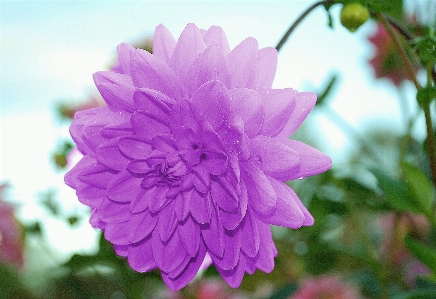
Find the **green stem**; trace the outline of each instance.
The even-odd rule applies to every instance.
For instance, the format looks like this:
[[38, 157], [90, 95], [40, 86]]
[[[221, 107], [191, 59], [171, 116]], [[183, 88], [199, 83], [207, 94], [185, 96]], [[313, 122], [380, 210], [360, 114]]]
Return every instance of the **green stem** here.
[[318, 6], [320, 5], [324, 5], [333, 4], [333, 0], [324, 0], [315, 3], [308, 8], [303, 12], [300, 16], [290, 27], [279, 42], [276, 47], [276, 50], [279, 51], [285, 43], [291, 34], [296, 28], [310, 12]]
[[[417, 90], [420, 90], [421, 87], [417, 80], [411, 61], [408, 57], [404, 47], [403, 47], [399, 38], [395, 31], [392, 28], [389, 22], [385, 16], [381, 13], [376, 13], [379, 19], [387, 30], [389, 35], [392, 39], [396, 47], [405, 66], [409, 76], [414, 84]], [[433, 184], [436, 188], [436, 157], [434, 137], [433, 127], [432, 122], [430, 109], [429, 104], [425, 104], [423, 109], [424, 109], [425, 118], [427, 134], [427, 138], [429, 153], [430, 166], [432, 177]], [[433, 68], [428, 66], [428, 84], [431, 84], [432, 72]]]
[[402, 59], [407, 71], [409, 76], [414, 84], [418, 91], [421, 87], [418, 82], [411, 62], [407, 55], [405, 49], [402, 45], [398, 35], [393, 29], [389, 22], [385, 16], [385, 15], [381, 13], [377, 13], [377, 15], [379, 19], [382, 23], [386, 29], [393, 42], [399, 53], [401, 58]]
[[[434, 186], [436, 187], [436, 156], [434, 134], [433, 126], [430, 108], [430, 101], [424, 105], [425, 122], [426, 120], [427, 138], [428, 148], [430, 163], [430, 167]], [[432, 77], [433, 63], [430, 59], [427, 66], [427, 87], [432, 87]]]

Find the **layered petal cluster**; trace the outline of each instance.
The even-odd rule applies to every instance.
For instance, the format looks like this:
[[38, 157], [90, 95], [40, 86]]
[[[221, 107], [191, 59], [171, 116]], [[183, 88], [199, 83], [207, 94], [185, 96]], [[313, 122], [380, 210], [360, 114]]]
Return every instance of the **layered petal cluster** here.
[[106, 239], [113, 243], [117, 254], [126, 257], [132, 268], [140, 272], [159, 268], [164, 281], [171, 290], [179, 290], [195, 277], [206, 256], [211, 261], [229, 286], [238, 287], [246, 271], [251, 274], [257, 269], [267, 272], [273, 271], [276, 252], [269, 224], [295, 228], [313, 224], [313, 218], [293, 191], [283, 182], [320, 173], [332, 166], [330, 158], [308, 145], [289, 138], [297, 129], [316, 103], [315, 93], [300, 93], [290, 88], [277, 90], [271, 88], [276, 69], [277, 53], [273, 48], [258, 49], [257, 40], [248, 37], [231, 51], [222, 28], [213, 26], [206, 32], [189, 23], [177, 41], [162, 24], [156, 28], [152, 54], [125, 44], [118, 45], [118, 66], [115, 70], [95, 73], [94, 81], [108, 106], [77, 112], [69, 131], [84, 157], [65, 176], [66, 183], [76, 190], [80, 201], [92, 208], [91, 225], [103, 230]]

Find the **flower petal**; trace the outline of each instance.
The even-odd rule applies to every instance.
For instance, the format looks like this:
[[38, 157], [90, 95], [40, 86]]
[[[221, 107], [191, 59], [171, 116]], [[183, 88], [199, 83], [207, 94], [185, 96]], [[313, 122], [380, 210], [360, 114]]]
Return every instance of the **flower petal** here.
[[218, 26], [211, 26], [204, 35], [203, 39], [207, 47], [213, 44], [217, 45], [220, 48], [224, 55], [226, 55], [230, 52], [230, 48], [225, 34], [222, 28]]
[[268, 215], [262, 215], [262, 220], [271, 224], [296, 229], [302, 226], [305, 219], [305, 216], [297, 203], [299, 200], [298, 196], [295, 193], [290, 187], [283, 183], [273, 178], [268, 178], [275, 191], [277, 195], [277, 205], [275, 210]]
[[284, 139], [283, 141], [287, 146], [291, 148], [299, 154], [300, 158], [300, 166], [287, 173], [289, 175], [288, 180], [298, 179], [303, 178], [309, 176], [316, 175], [326, 171], [331, 167], [332, 162], [331, 158], [318, 150], [306, 144], [299, 141], [295, 140]]
[[178, 227], [178, 231], [180, 239], [186, 251], [190, 257], [194, 257], [197, 255], [201, 241], [199, 225], [194, 221], [192, 217], [188, 217], [183, 223], [179, 223]]
[[105, 238], [109, 241], [114, 244], [121, 245], [126, 245], [130, 243], [128, 237], [127, 233], [129, 224], [129, 220], [124, 222], [118, 223], [108, 223], [105, 225], [104, 234]]
[[[207, 195], [202, 194], [196, 190], [193, 190], [191, 194], [190, 193], [189, 205], [191, 213], [195, 220], [200, 224], [208, 224], [211, 220], [211, 216], [213, 212], [211, 203], [210, 194], [205, 194]], [[215, 230], [215, 227], [211, 228]]]
[[217, 213], [214, 207], [211, 215], [211, 219], [209, 223], [200, 225], [201, 233], [204, 241], [208, 249], [208, 251], [219, 258], [222, 258], [224, 251], [224, 240], [221, 222], [217, 216]]
[[142, 189], [140, 186], [142, 179], [141, 177], [136, 177], [131, 175], [129, 171], [125, 170], [117, 174], [117, 176], [108, 183], [107, 188], [107, 194], [109, 198], [115, 201], [122, 202], [130, 202], [134, 200], [140, 193]]
[[[188, 264], [185, 268], [179, 275], [174, 278], [170, 278], [170, 274], [164, 273], [163, 271], [162, 276], [163, 280], [170, 290], [175, 291], [179, 290], [187, 285], [195, 276], [198, 273], [199, 269], [203, 262], [206, 254], [206, 247], [202, 244], [201, 244], [197, 255], [193, 258], [191, 258]], [[176, 271], [179, 272], [180, 270]]]
[[149, 206], [150, 212], [155, 213], [159, 212], [159, 211], [167, 205], [172, 199], [166, 197], [166, 193], [168, 192], [168, 187], [164, 186], [166, 187], [157, 186], [157, 187], [154, 191], [154, 197], [151, 201]]
[[189, 208], [190, 196], [184, 195], [192, 191], [191, 189], [190, 191], [186, 191], [177, 195], [175, 199], [176, 205], [176, 215], [179, 222], [185, 221], [187, 217], [188, 217], [190, 212]]
[[248, 194], [249, 201], [249, 205], [257, 212], [261, 214], [267, 214], [274, 210], [276, 205], [277, 196], [267, 177], [259, 167], [258, 163], [251, 159], [244, 162], [244, 171], [240, 174], [243, 174], [244, 181], [246, 185]]
[[203, 120], [209, 122], [213, 129], [216, 131], [226, 122], [230, 113], [229, 97], [224, 83], [217, 81], [209, 81], [199, 87], [192, 97], [192, 102], [194, 114], [198, 120]]
[[227, 160], [227, 156], [222, 152], [217, 150], [213, 151], [209, 150], [205, 150], [201, 152], [200, 158], [201, 162], [203, 165], [206, 171], [213, 175], [217, 175], [217, 176], [222, 174], [226, 171], [228, 163]]
[[131, 53], [132, 57], [132, 62], [131, 67], [133, 84], [137, 87], [143, 87], [157, 90], [176, 100], [182, 99], [182, 89], [178, 80], [175, 74], [167, 64], [166, 64], [156, 56], [142, 49], [136, 49]]
[[153, 55], [155, 55], [167, 64], [169, 64], [176, 42], [174, 38], [167, 28], [161, 24], [156, 27], [154, 35], [153, 42]]
[[176, 103], [172, 110], [170, 118], [170, 123], [172, 132], [179, 132], [181, 128], [190, 129], [195, 133], [198, 132], [198, 124], [191, 106], [188, 101], [183, 100], [177, 103]]
[[129, 203], [121, 203], [113, 201], [106, 197], [107, 198], [103, 199], [98, 208], [99, 214], [100, 219], [108, 223], [118, 223], [128, 221], [130, 217]]
[[250, 263], [254, 262], [256, 268], [266, 273], [270, 273], [274, 268], [274, 258], [277, 254], [277, 252], [273, 240], [271, 230], [268, 224], [265, 223], [260, 220], [256, 220], [256, 225], [258, 229], [260, 238], [260, 243], [259, 250], [257, 256], [253, 259], [247, 257], [247, 263], [250, 262]]
[[217, 268], [218, 271], [224, 280], [233, 288], [237, 288], [239, 287], [241, 283], [245, 273], [245, 269], [246, 265], [245, 258], [243, 254], [241, 254], [239, 260], [238, 264], [233, 268], [228, 270], [224, 270], [218, 267]]
[[260, 135], [252, 139], [250, 142], [252, 156], [255, 156], [260, 159], [261, 168], [265, 173], [274, 177], [279, 177], [282, 181], [289, 180], [295, 170], [294, 169], [299, 167], [300, 163], [300, 159], [299, 152], [296, 151], [277, 138], [272, 138]]
[[154, 187], [150, 189], [144, 189], [140, 191], [138, 196], [130, 202], [130, 210], [132, 214], [140, 213], [149, 208], [150, 202], [155, 199], [154, 198], [154, 192], [156, 187]]
[[211, 251], [211, 256], [212, 260], [217, 268], [217, 269], [228, 270], [234, 269], [237, 265], [239, 260], [240, 255], [241, 237], [241, 233], [237, 230], [229, 231], [224, 229], [223, 239], [224, 247], [224, 253], [222, 257], [217, 257]]
[[236, 212], [238, 208], [238, 202], [237, 195], [232, 193], [224, 184], [223, 181], [217, 178], [213, 178], [211, 182], [210, 191], [213, 202], [217, 204], [221, 208], [226, 211], [231, 212]]
[[167, 242], [174, 232], [176, 230], [178, 222], [175, 211], [175, 202], [171, 201], [166, 207], [159, 212], [159, 220], [157, 226], [158, 231], [161, 239], [163, 242]]
[[[261, 130], [260, 134], [268, 136], [274, 136], [281, 132], [287, 123], [291, 122], [293, 123], [298, 121], [291, 118], [291, 114], [296, 104], [295, 103], [296, 92], [292, 89], [288, 88], [286, 89], [276, 90], [272, 89], [268, 90], [264, 90], [262, 93], [263, 106], [265, 114], [264, 122]], [[286, 136], [287, 139], [290, 136]]]
[[113, 72], [103, 71], [105, 72], [98, 72], [94, 74], [94, 80], [97, 87], [101, 95], [105, 101], [110, 107], [128, 111], [131, 112], [135, 110], [133, 102], [133, 94], [135, 89], [132, 84], [131, 78], [125, 74], [121, 74]]
[[315, 93], [311, 92], [300, 92], [296, 94], [295, 105], [286, 123], [282, 129], [274, 137], [279, 137], [288, 138], [298, 129], [304, 120], [316, 104], [317, 97]]
[[249, 37], [242, 42], [233, 49], [227, 56], [228, 66], [230, 71], [231, 79], [231, 88], [245, 88], [256, 89], [257, 83], [257, 73], [258, 49], [258, 45], [257, 41], [253, 38]]
[[131, 76], [130, 62], [131, 60], [131, 53], [135, 48], [125, 43], [121, 43], [117, 48], [118, 56], [118, 61], [121, 68], [122, 73]]
[[147, 112], [158, 115], [165, 118], [170, 114], [171, 108], [175, 103], [175, 101], [169, 97], [162, 93], [156, 90], [147, 88], [139, 88], [134, 91], [133, 98], [136, 110], [146, 111]]
[[143, 138], [150, 140], [155, 136], [159, 134], [169, 133], [170, 131], [168, 119], [160, 115], [144, 111], [137, 111], [132, 114], [131, 120], [131, 124], [133, 129], [137, 135]]
[[240, 116], [243, 120], [245, 133], [251, 138], [257, 135], [261, 129], [264, 121], [264, 115], [261, 96], [257, 91], [251, 89], [241, 88], [235, 88], [228, 91], [229, 94], [231, 111], [236, 114]]
[[184, 260], [187, 255], [181, 242], [178, 234], [173, 234], [169, 240], [165, 244], [161, 239], [158, 232], [154, 231], [152, 234], [152, 250], [155, 261], [159, 268], [164, 272], [170, 272], [176, 269]]
[[214, 80], [218, 80], [224, 83], [228, 87], [230, 87], [230, 76], [225, 57], [221, 49], [217, 45], [213, 44], [205, 49], [197, 58], [189, 69], [185, 78], [183, 78], [185, 86], [187, 87], [188, 97], [191, 97], [198, 88], [203, 84], [209, 81]]
[[276, 72], [277, 62], [277, 51], [275, 48], [270, 47], [259, 50], [258, 55], [258, 66], [257, 64], [258, 69], [257, 88], [271, 88], [274, 78]]
[[131, 137], [126, 137], [119, 140], [118, 144], [119, 148], [122, 152], [122, 153], [131, 158], [140, 160], [142, 159], [146, 159], [151, 151], [152, 151], [152, 147], [150, 143], [146, 142], [144, 139], [134, 136], [129, 136]]
[[109, 112], [110, 111], [108, 107], [100, 107], [96, 108], [92, 108], [87, 110], [77, 111], [74, 116], [74, 120], [71, 125], [69, 129], [70, 134], [73, 140], [76, 144], [77, 149], [83, 154], [93, 151], [94, 147], [91, 146], [86, 140], [83, 135], [83, 130], [86, 123], [90, 120], [94, 118], [97, 114]]
[[142, 240], [141, 242], [129, 245], [128, 252], [128, 262], [131, 267], [135, 270], [139, 272], [145, 272], [150, 271], [156, 268], [157, 266], [155, 262], [153, 254], [152, 247], [151, 235], [147, 238]]
[[105, 188], [108, 186], [108, 182], [115, 178], [117, 174], [117, 172], [97, 162], [96, 163], [85, 168], [81, 169], [80, 173], [78, 177], [81, 181], [89, 185], [99, 188]]
[[170, 64], [172, 68], [177, 75], [181, 80], [186, 78], [189, 69], [193, 63], [197, 58], [206, 48], [206, 46], [201, 36], [200, 31], [197, 26], [191, 23], [187, 25], [181, 34], [174, 49]]
[[112, 169], [119, 171], [123, 170], [131, 160], [120, 151], [118, 146], [119, 142], [119, 138], [115, 138], [104, 144], [96, 148], [96, 152], [98, 160], [104, 165]]
[[159, 218], [157, 214], [152, 214], [148, 211], [150, 210], [146, 210], [141, 213], [136, 214], [132, 214], [129, 220], [128, 233], [129, 242], [134, 243], [139, 242], [144, 239], [148, 237], [155, 227]]
[[260, 238], [259, 233], [255, 219], [254, 220], [254, 215], [250, 208], [249, 208], [242, 222], [240, 227], [241, 241], [241, 249], [247, 256], [251, 257], [255, 257], [259, 251], [260, 243]]

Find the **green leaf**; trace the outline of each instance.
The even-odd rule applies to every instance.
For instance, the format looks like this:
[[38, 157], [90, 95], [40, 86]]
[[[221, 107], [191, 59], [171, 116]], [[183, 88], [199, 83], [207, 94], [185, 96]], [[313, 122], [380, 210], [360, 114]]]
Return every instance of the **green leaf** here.
[[402, 167], [404, 175], [408, 183], [408, 184], [412, 198], [415, 203], [424, 214], [429, 215], [432, 213], [432, 209], [434, 197], [434, 190], [432, 184], [425, 174], [417, 168], [412, 165], [408, 163], [403, 163]]
[[424, 107], [428, 105], [434, 100], [436, 99], [436, 87], [430, 86], [428, 87], [421, 87], [418, 91], [416, 97], [418, 104], [422, 107]]
[[328, 26], [333, 29], [333, 20], [332, 16], [330, 12], [330, 9], [333, 4], [331, 3], [327, 4], [324, 4], [324, 7], [326, 11], [328, 18]]
[[414, 43], [414, 47], [418, 52], [421, 60], [424, 65], [425, 65], [431, 61], [434, 63], [434, 62], [436, 58], [436, 37], [433, 29], [430, 29], [427, 35], [425, 36], [416, 38], [413, 42]]
[[333, 88], [336, 84], [338, 79], [338, 75], [336, 74], [332, 74], [328, 82], [320, 93], [318, 93], [316, 105], [320, 106], [320, 105], [324, 104], [325, 100], [330, 94]]
[[368, 0], [368, 4], [372, 10], [379, 11], [388, 14], [393, 17], [397, 19], [402, 19], [404, 15], [403, 10], [403, 0]]
[[410, 250], [412, 254], [428, 267], [434, 273], [436, 273], [436, 248], [432, 248], [416, 240], [409, 236], [408, 235], [405, 239], [405, 243], [406, 247]]
[[385, 174], [381, 171], [377, 169], [372, 169], [371, 171], [377, 179], [379, 187], [384, 193], [388, 204], [392, 209], [402, 211], [408, 211], [416, 213], [422, 213], [421, 209], [412, 201], [409, 189], [407, 184], [402, 182], [398, 180], [395, 180]]

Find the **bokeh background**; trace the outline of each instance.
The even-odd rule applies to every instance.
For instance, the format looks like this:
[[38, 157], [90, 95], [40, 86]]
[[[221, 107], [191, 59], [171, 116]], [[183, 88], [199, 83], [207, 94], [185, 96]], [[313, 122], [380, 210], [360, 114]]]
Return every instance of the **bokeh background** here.
[[[151, 43], [155, 27], [163, 23], [176, 38], [188, 23], [194, 23], [200, 28], [206, 29], [213, 25], [221, 26], [226, 33], [231, 49], [248, 36], [256, 37], [260, 47], [275, 46], [293, 22], [313, 1], [146, 1], [19, 1], [0, 0], [0, 180], [10, 186], [3, 190], [3, 199], [14, 206], [14, 213], [27, 232], [24, 244], [24, 263], [18, 275], [25, 288], [44, 294], [48, 274], [70, 260], [73, 255], [93, 255], [101, 250], [100, 233], [90, 227], [87, 217], [87, 209], [78, 202], [73, 190], [62, 183], [66, 168], [59, 167], [55, 155], [66, 151], [65, 142], [69, 140], [68, 123], [60, 114], [62, 107], [80, 107], [99, 95], [92, 79], [93, 72], [109, 69], [116, 59], [116, 46], [123, 42], [139, 46]], [[368, 61], [375, 55], [375, 48], [367, 39], [376, 29], [376, 22], [369, 21], [353, 34], [339, 24], [340, 5], [330, 10], [333, 21], [333, 28], [328, 27], [328, 16], [324, 7], [319, 7], [304, 20], [279, 53], [278, 68], [273, 88], [291, 87], [297, 90], [321, 93], [333, 77], [335, 83], [326, 100], [325, 109], [315, 108], [295, 138], [315, 146], [332, 157], [334, 171], [341, 176], [356, 175], [362, 168], [362, 163], [352, 164], [361, 158], [362, 148], [358, 138], [369, 138], [381, 158], [384, 168], [394, 172], [397, 166], [395, 137], [404, 134], [409, 128], [403, 113], [418, 116], [410, 132], [415, 143], [421, 144], [426, 137], [424, 119], [415, 103], [415, 88], [408, 80], [398, 87], [386, 79], [376, 79]], [[429, 21], [435, 13], [433, 1], [407, 0], [402, 5], [404, 15], [415, 15], [420, 20]], [[259, 297], [272, 295], [280, 286], [265, 284], [264, 290], [246, 287]], [[293, 234], [288, 251], [307, 253], [307, 243], [295, 241], [297, 237]], [[319, 185], [296, 182], [303, 195], [315, 192]], [[376, 184], [375, 178], [364, 172], [361, 177], [370, 187]], [[111, 298], [129, 298], [124, 292], [116, 291]], [[425, 72], [418, 72], [418, 78], [425, 78]], [[287, 250], [279, 251], [279, 255], [288, 255]], [[286, 233], [276, 230], [277, 237]]]

